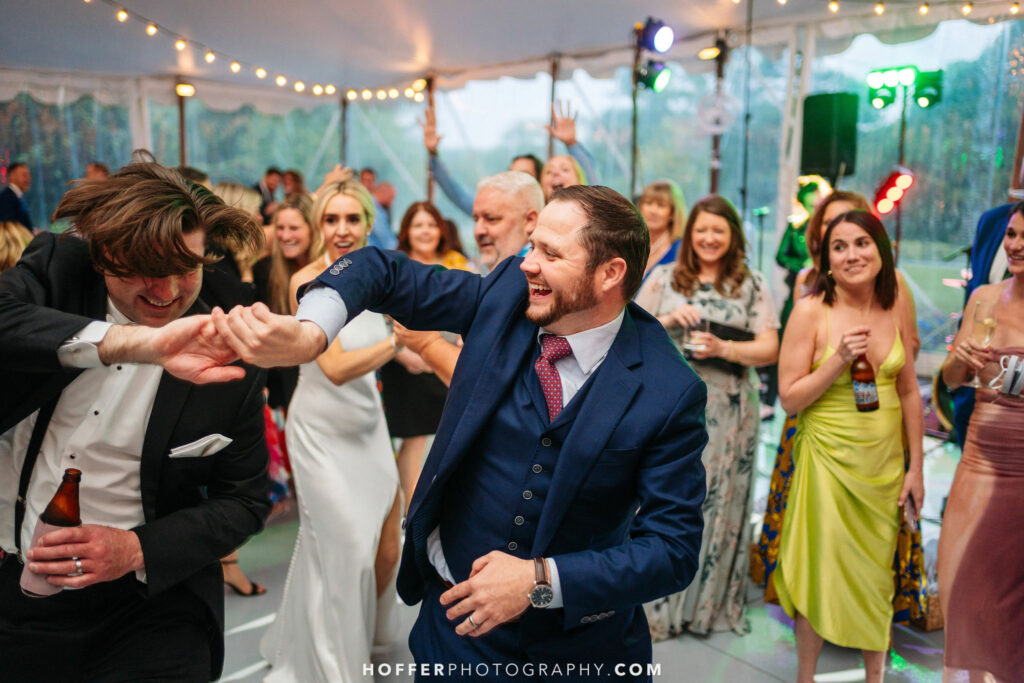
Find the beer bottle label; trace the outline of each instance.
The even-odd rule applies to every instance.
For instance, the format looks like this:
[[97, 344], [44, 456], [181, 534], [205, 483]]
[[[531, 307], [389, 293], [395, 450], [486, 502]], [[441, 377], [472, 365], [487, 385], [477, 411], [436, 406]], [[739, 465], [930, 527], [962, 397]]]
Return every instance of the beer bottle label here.
[[870, 405], [878, 403], [878, 396], [876, 382], [866, 382], [854, 380], [852, 382], [855, 401], [857, 405]]

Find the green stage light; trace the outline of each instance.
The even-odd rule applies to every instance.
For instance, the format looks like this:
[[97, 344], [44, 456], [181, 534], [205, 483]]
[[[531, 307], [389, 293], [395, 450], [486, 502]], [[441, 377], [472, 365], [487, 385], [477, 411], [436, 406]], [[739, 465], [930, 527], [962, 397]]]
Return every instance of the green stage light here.
[[671, 70], [662, 62], [657, 62], [653, 60], [649, 60], [646, 65], [639, 68], [636, 75], [637, 83], [657, 93], [663, 92], [669, 81], [671, 76]]
[[869, 90], [869, 100], [874, 108], [878, 110], [882, 109], [894, 103], [896, 98], [896, 88], [883, 86], [879, 88], [873, 88]]
[[923, 72], [918, 72], [915, 82], [915, 89], [914, 94], [917, 104], [922, 108], [927, 108], [941, 101], [942, 97], [942, 87], [943, 73], [940, 69], [939, 71]]
[[900, 85], [909, 86], [914, 84], [918, 72], [916, 67], [911, 66], [898, 69], [898, 76]]

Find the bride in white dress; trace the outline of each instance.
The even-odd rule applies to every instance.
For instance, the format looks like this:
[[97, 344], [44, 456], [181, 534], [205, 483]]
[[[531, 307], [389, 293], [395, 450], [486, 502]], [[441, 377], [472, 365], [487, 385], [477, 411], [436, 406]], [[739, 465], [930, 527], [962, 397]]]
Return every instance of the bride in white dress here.
[[[394, 637], [397, 627], [394, 581], [399, 552], [398, 474], [373, 371], [395, 356], [395, 346], [381, 315], [366, 311], [348, 323], [324, 353], [313, 362], [301, 366], [298, 384], [288, 411], [286, 438], [296, 484], [300, 526], [281, 604], [275, 620], [260, 644], [261, 654], [272, 666], [266, 682], [359, 681], [374, 644], [385, 645]], [[364, 245], [374, 211], [371, 197], [360, 183], [350, 180], [321, 187], [313, 209], [313, 221], [324, 233], [327, 253], [293, 275], [291, 301], [294, 309], [297, 287], [315, 278], [335, 260]]]

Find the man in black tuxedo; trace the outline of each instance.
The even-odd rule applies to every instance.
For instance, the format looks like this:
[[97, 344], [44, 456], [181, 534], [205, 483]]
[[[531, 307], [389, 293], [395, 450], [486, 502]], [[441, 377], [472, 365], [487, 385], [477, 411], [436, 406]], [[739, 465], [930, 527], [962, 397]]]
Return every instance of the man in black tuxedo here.
[[[17, 265], [0, 276], [0, 540], [4, 555], [0, 574], [0, 667], [4, 681], [157, 680], [205, 681], [219, 677], [223, 659], [223, 588], [219, 560], [260, 529], [269, 510], [263, 418], [263, 371], [228, 364], [234, 357], [218, 339], [199, 293], [210, 247], [258, 247], [263, 232], [257, 222], [169, 168], [139, 161], [104, 180], [83, 181], [64, 196], [55, 215], [72, 219], [74, 236], [38, 235]], [[81, 470], [81, 526], [50, 532], [31, 546], [35, 524], [67, 466]], [[28, 598], [18, 590], [23, 558], [29, 570], [46, 576], [50, 584], [71, 588], [48, 598]], [[192, 384], [214, 380], [239, 380], [205, 387]]]
[[23, 194], [28, 191], [31, 183], [31, 175], [27, 166], [22, 163], [13, 163], [8, 168], [8, 186], [0, 191], [0, 221], [11, 221], [19, 223], [30, 230], [34, 227]]
[[275, 194], [278, 187], [282, 180], [283, 174], [278, 168], [272, 166], [267, 168], [259, 183], [253, 186], [261, 195], [260, 213], [265, 225], [270, 224], [273, 215], [277, 207], [277, 203], [275, 199]]

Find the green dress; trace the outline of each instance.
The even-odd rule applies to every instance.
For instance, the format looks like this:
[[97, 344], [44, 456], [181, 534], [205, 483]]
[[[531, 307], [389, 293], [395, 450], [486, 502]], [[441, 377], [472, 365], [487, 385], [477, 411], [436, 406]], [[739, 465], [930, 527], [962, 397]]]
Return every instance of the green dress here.
[[[887, 650], [893, 611], [894, 581], [893, 560], [899, 526], [898, 499], [903, 481], [902, 411], [895, 381], [906, 359], [898, 329], [891, 350], [875, 374], [880, 406], [877, 411], [862, 413], [856, 410], [849, 368], [814, 403], [799, 414], [794, 445], [795, 466], [782, 531], [778, 561], [773, 576], [780, 603], [790, 617], [797, 612], [804, 615], [822, 638], [840, 646], [876, 651]], [[829, 347], [815, 369], [836, 350]]]

